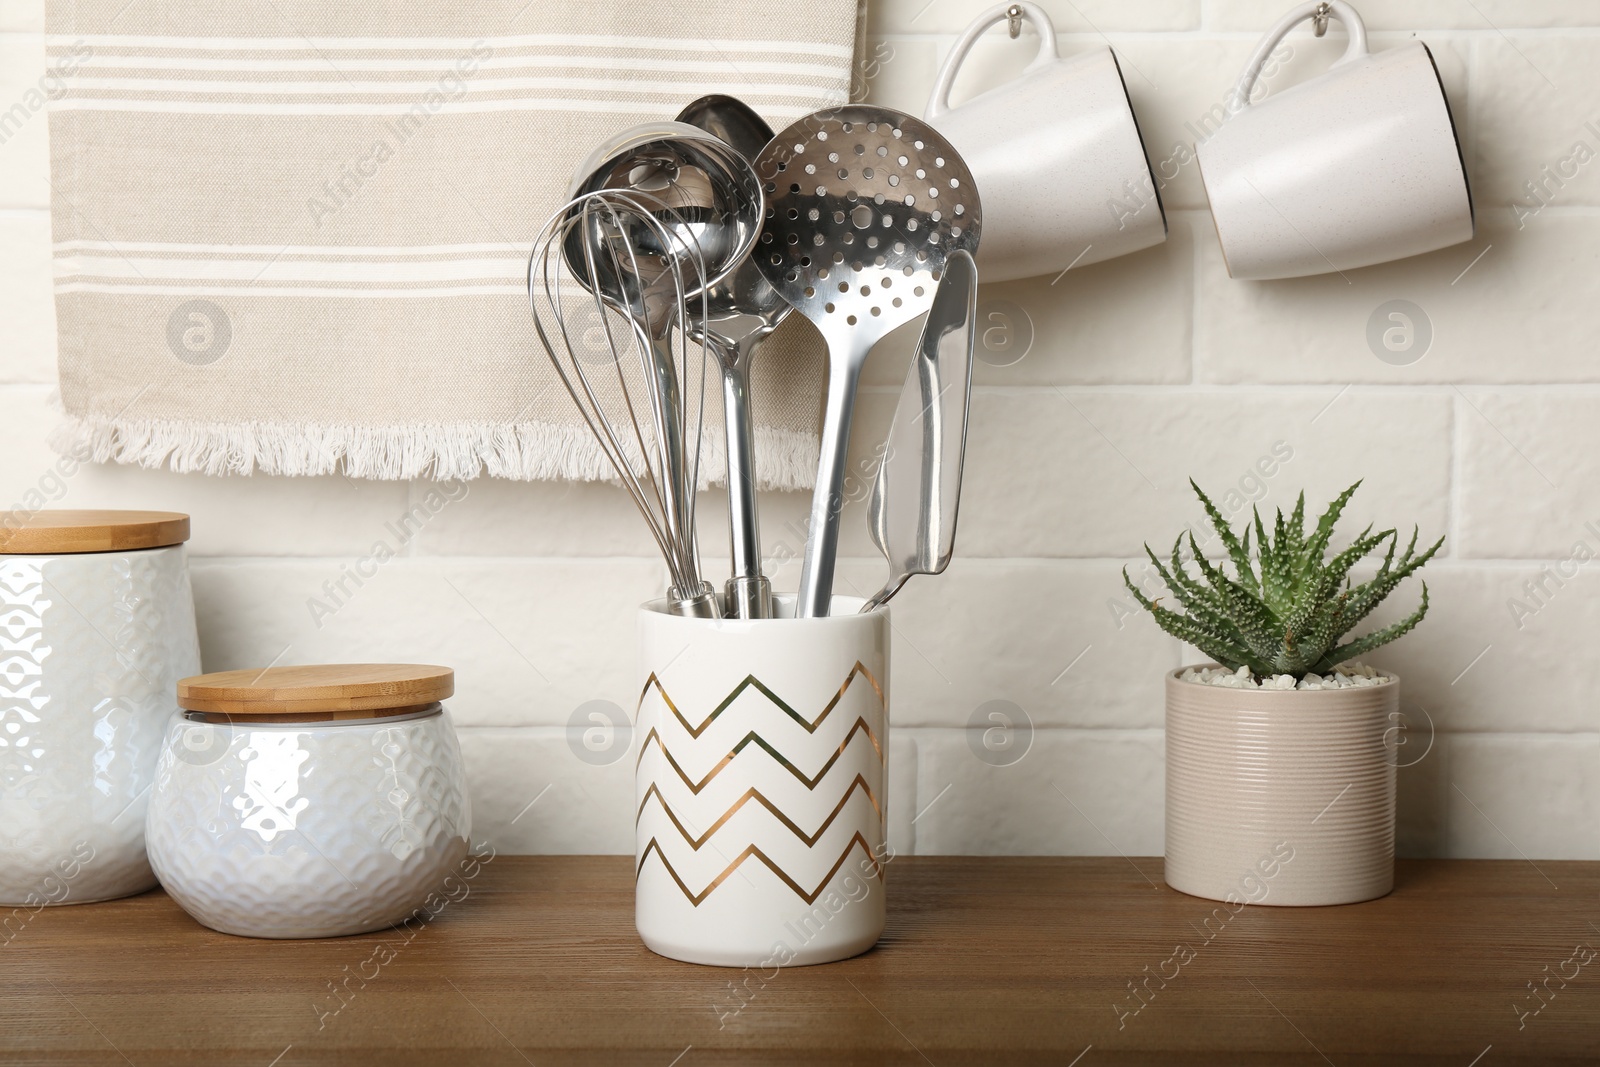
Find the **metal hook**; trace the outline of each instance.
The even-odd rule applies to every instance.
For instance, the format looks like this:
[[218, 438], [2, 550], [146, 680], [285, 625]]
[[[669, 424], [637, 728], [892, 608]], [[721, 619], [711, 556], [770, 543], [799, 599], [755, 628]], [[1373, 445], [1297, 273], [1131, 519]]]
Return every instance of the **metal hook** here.
[[1007, 10], [1006, 15], [1008, 26], [1009, 35], [1011, 39], [1017, 39], [1020, 34], [1024, 11], [1020, 4], [1012, 4]]
[[1324, 36], [1328, 29], [1331, 10], [1331, 4], [1325, 1], [1320, 3], [1312, 16], [1315, 37], [1320, 38]]

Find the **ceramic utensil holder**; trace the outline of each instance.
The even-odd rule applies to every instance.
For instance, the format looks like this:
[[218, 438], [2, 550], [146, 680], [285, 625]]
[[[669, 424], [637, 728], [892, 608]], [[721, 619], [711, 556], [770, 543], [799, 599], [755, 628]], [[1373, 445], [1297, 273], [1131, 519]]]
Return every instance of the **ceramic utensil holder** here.
[[172, 695], [177, 679], [200, 668], [195, 618], [183, 543], [189, 535], [189, 517], [174, 513], [43, 511], [0, 526], [0, 904], [32, 906], [105, 900], [142, 892], [156, 886], [145, 848], [145, 813], [165, 726], [176, 709]]
[[1324, 905], [1352, 903], [1383, 896], [1393, 888], [1397, 736], [1399, 679], [1369, 687], [1316, 690], [1233, 689], [1181, 680], [1177, 670], [1166, 681], [1166, 882], [1173, 888], [1192, 895], [1225, 901], [1274, 905]]
[[457, 737], [440, 700], [453, 693], [453, 673], [444, 668], [416, 665], [330, 665], [234, 671], [183, 680], [178, 699], [188, 710], [169, 727], [149, 811], [150, 860], [168, 894], [197, 921], [220, 932], [266, 938], [311, 938], [363, 933], [403, 923], [441, 893], [469, 853], [470, 805]]
[[645, 604], [639, 614], [641, 694], [636, 723], [636, 926], [646, 946], [662, 956], [702, 964], [769, 967], [821, 963], [847, 958], [871, 948], [884, 928], [885, 897], [889, 618], [887, 607], [859, 615], [861, 599], [834, 596], [829, 617], [796, 620], [794, 596], [778, 596], [776, 619], [708, 620], [670, 616], [665, 600]]

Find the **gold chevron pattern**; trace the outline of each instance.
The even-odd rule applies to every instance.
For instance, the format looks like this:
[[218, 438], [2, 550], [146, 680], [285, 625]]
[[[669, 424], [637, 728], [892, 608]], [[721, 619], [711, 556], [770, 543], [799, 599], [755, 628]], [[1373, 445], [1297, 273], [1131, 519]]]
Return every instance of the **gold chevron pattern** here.
[[669, 764], [692, 793], [697, 795], [730, 764], [751, 743], [761, 748], [810, 790], [814, 790], [838, 761], [858, 732], [865, 735], [876, 753], [881, 766], [884, 762], [881, 744], [865, 719], [858, 717], [845, 739], [814, 777], [809, 778], [781, 753], [754, 731], [749, 733], [703, 778], [697, 782], [693, 781], [677, 762], [663, 743], [657, 730], [652, 727], [641, 746], [640, 754], [636, 762], [636, 769], [642, 761], [650, 744], [654, 741]]
[[858, 830], [826, 874], [813, 890], [807, 891], [755, 844], [751, 844], [698, 894], [692, 892], [667, 859], [656, 839], [652, 838], [645, 847], [636, 872], [636, 881], [651, 853], [654, 852], [667, 872], [690, 902], [697, 907], [747, 860], [753, 856], [761, 862], [803, 900], [809, 905], [814, 903], [855, 848], [859, 846], [873, 865], [875, 876], [881, 880], [883, 876], [882, 866], [876, 858], [864, 836]]
[[[877, 816], [876, 837], [881, 837], [884, 814], [882, 802], [867, 777], [875, 766], [879, 780], [886, 765], [883, 743], [866, 715], [858, 715], [836, 748], [814, 776], [809, 776], [755, 729], [748, 732], [698, 781], [681, 766], [653, 724], [647, 732], [636, 761], [636, 776], [652, 743], [692, 796], [697, 797], [749, 748], [760, 748], [810, 792], [815, 792], [860, 736], [871, 746], [872, 756], [859, 755], [851, 758], [857, 768], [865, 756], [867, 767], [856, 772], [833, 809], [810, 834], [758, 787], [748, 788], [699, 835], [693, 834], [668, 802], [657, 781], [650, 781], [637, 809], [635, 823], [638, 830], [653, 797], [679, 836], [696, 854], [735, 816], [751, 804], [765, 809], [808, 849], [815, 848], [858, 791], [866, 797]], [[696, 725], [682, 713], [654, 672], [641, 689], [638, 708], [640, 714], [652, 688], [692, 741], [696, 741], [747, 691], [756, 691], [809, 734], [813, 736], [855, 685], [866, 684], [876, 699], [879, 725], [885, 702], [882, 686], [863, 663], [857, 661], [821, 712], [812, 720], [799, 712], [753, 675], [748, 675]], [[751, 858], [765, 866], [808, 905], [815, 902], [857, 846], [865, 852], [878, 879], [883, 873], [866, 833], [858, 828], [821, 881], [809, 889], [753, 841], [697, 894], [670, 861], [660, 839], [652, 835], [639, 852], [635, 879], [641, 878], [652, 852], [689, 902], [696, 907]]]
[[692, 836], [668, 804], [654, 783], [649, 788], [636, 816], [636, 829], [652, 796], [656, 798], [660, 807], [686, 841], [696, 852], [718, 830], [752, 800], [764, 807], [809, 847], [814, 846], [838, 816], [859, 787], [881, 819], [882, 809], [865, 778], [858, 773], [837, 805], [813, 834], [807, 834], [757, 789], [751, 788], [699, 837]]
[[752, 674], [747, 676], [735, 688], [706, 718], [698, 727], [691, 725], [668, 695], [654, 672], [650, 674], [641, 690], [638, 706], [642, 707], [643, 702], [650, 689], [654, 686], [667, 707], [692, 738], [696, 739], [730, 706], [748, 689], [755, 689], [768, 698], [771, 702], [810, 733], [814, 733], [844, 696], [857, 677], [863, 678], [872, 687], [881, 709], [884, 699], [880, 684], [863, 664], [857, 661], [835, 695], [815, 720], [809, 721]]

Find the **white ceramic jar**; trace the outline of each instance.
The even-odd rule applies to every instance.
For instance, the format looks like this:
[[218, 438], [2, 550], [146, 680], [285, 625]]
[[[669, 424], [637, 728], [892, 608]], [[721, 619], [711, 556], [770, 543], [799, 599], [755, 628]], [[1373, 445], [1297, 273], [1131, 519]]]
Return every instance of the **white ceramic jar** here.
[[150, 860], [166, 891], [201, 924], [226, 933], [269, 938], [307, 938], [355, 934], [393, 926], [410, 916], [457, 871], [469, 850], [470, 804], [457, 737], [441, 701], [453, 693], [453, 672], [440, 666], [363, 664], [290, 667], [226, 672], [182, 680], [177, 696], [186, 713], [171, 721], [147, 819]]
[[188, 516], [166, 512], [44, 511], [0, 517], [0, 530], [0, 904], [79, 903], [116, 898], [149, 890], [157, 883], [145, 856], [145, 813], [164, 730], [175, 709], [172, 695], [176, 680], [200, 668], [195, 617], [183, 543], [189, 536]]
[[639, 615], [641, 695], [635, 734], [640, 740], [636, 773], [636, 926], [645, 945], [658, 954], [694, 963], [771, 968], [828, 962], [856, 955], [875, 945], [885, 922], [886, 809], [889, 643], [889, 609], [858, 614], [862, 599], [834, 596], [828, 618], [795, 619], [793, 595], [774, 597], [778, 618], [758, 620], [684, 618], [667, 613], [665, 600], [645, 604]]

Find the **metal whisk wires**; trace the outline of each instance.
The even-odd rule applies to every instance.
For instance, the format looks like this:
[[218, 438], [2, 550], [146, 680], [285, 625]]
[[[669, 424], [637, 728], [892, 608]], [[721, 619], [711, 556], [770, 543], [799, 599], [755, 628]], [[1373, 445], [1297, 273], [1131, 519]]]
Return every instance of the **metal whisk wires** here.
[[[690, 301], [706, 301], [706, 267], [693, 222], [665, 201], [638, 191], [602, 190], [581, 195], [559, 209], [540, 230], [528, 266], [529, 301], [537, 333], [560, 378], [625, 490], [641, 513], [669, 568], [669, 604], [677, 614], [716, 618], [721, 613], [719, 599], [702, 577], [695, 523], [706, 400], [707, 356], [703, 346], [690, 343], [684, 317]], [[697, 358], [701, 373], [693, 404], [682, 385]]]

